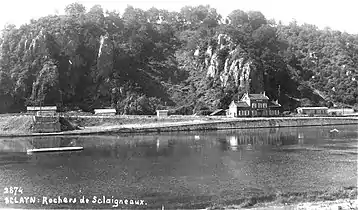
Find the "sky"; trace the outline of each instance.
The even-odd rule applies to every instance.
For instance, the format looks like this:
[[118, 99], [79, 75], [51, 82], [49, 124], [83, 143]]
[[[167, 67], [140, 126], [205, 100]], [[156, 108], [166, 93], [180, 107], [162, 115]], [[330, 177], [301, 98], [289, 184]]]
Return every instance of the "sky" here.
[[99, 4], [105, 9], [112, 10], [116, 10], [123, 13], [124, 9], [129, 5], [146, 10], [154, 6], [159, 9], [166, 9], [170, 11], [178, 11], [184, 6], [209, 5], [217, 10], [221, 15], [225, 17], [232, 11], [236, 9], [240, 9], [246, 11], [253, 10], [260, 11], [265, 15], [266, 19], [274, 19], [277, 21], [281, 20], [285, 25], [294, 19], [300, 24], [305, 23], [313, 24], [322, 29], [329, 27], [334, 30], [344, 31], [353, 34], [358, 34], [358, 25], [355, 23], [358, 21], [357, 0], [301, 0], [131, 0], [105, 0], [101, 1], [97, 0], [7, 0], [1, 2], [0, 11], [0, 28], [2, 29], [5, 24], [12, 23], [18, 26], [22, 24], [27, 23], [32, 19], [36, 19], [51, 14], [63, 14], [65, 6], [71, 3], [76, 2], [83, 4], [88, 9], [94, 5]]

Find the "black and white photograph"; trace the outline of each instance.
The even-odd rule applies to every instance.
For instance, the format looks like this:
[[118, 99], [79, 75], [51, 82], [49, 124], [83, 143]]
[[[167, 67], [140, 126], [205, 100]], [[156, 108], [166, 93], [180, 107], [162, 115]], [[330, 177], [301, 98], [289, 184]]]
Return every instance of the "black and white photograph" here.
[[260, 210], [358, 210], [358, 2], [354, 0], [232, 0], [133, 0], [6, 0], [0, 2], [0, 209], [190, 209], [213, 210], [243, 209]]

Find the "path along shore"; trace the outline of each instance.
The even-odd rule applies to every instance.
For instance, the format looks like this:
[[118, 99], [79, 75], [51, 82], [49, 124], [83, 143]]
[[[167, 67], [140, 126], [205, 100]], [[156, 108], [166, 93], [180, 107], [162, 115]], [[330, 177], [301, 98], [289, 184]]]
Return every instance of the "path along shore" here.
[[[75, 135], [106, 135], [110, 134], [131, 133], [168, 132], [189, 131], [217, 130], [254, 128], [287, 127], [314, 126], [356, 124], [358, 125], [358, 116], [350, 117], [282, 117], [260, 118], [237, 118], [215, 117], [198, 117], [186, 116], [162, 118], [150, 117], [133, 116], [129, 117], [113, 116], [70, 116], [65, 119], [76, 125], [80, 129], [74, 130], [57, 132], [53, 133], [34, 133], [29, 130], [18, 129], [19, 125], [13, 125], [11, 126], [17, 129], [1, 129], [1, 123], [0, 126], [0, 137], [52, 136]], [[4, 121], [0, 117], [0, 121]]]

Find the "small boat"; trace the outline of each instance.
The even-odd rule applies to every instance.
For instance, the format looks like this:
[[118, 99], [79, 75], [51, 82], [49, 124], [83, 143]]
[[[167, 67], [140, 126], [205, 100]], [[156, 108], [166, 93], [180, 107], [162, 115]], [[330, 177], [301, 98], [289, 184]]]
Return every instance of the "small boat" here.
[[83, 150], [83, 147], [57, 147], [55, 148], [46, 148], [32, 149], [28, 149], [27, 152], [29, 154], [33, 153], [46, 152], [59, 152], [72, 151], [76, 151]]

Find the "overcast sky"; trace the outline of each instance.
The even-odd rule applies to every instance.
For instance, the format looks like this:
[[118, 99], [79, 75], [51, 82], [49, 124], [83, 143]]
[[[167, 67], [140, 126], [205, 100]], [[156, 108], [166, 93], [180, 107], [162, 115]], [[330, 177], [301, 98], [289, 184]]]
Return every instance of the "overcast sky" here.
[[337, 1], [329, 0], [240, 0], [140, 0], [105, 0], [101, 1], [95, 0], [11, 0], [5, 0], [1, 2], [0, 11], [0, 24], [1, 30], [6, 23], [13, 23], [18, 26], [29, 21], [31, 19], [37, 19], [40, 17], [57, 13], [62, 14], [66, 5], [75, 2], [81, 3], [88, 9], [96, 4], [100, 4], [104, 9], [113, 10], [117, 10], [122, 13], [126, 6], [130, 5], [141, 8], [146, 10], [153, 6], [159, 9], [163, 8], [172, 11], [179, 11], [181, 7], [188, 5], [195, 6], [202, 4], [204, 5], [208, 4], [217, 9], [220, 14], [225, 16], [235, 9], [240, 9], [245, 11], [252, 10], [257, 10], [262, 12], [267, 19], [281, 20], [286, 24], [295, 18], [299, 23], [308, 23], [313, 24], [322, 29], [327, 26], [333, 29], [343, 31], [350, 33], [358, 34], [358, 27], [357, 23], [358, 19], [358, 0], [341, 0]]

